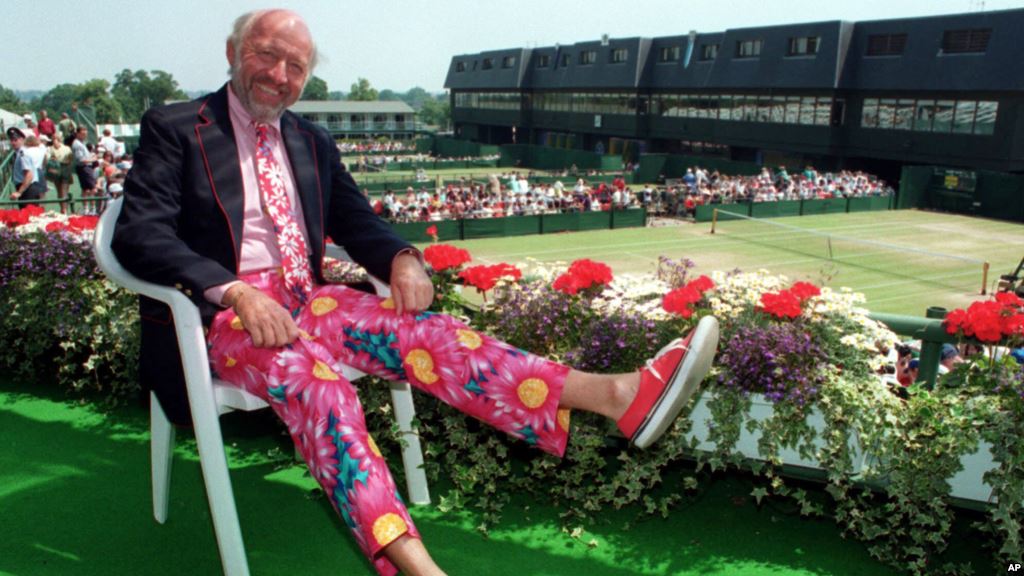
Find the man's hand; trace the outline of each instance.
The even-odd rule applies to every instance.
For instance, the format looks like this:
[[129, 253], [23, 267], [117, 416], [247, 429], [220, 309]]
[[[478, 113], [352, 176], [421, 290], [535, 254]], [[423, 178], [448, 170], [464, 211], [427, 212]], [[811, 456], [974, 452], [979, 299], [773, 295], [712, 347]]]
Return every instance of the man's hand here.
[[299, 330], [291, 316], [283, 306], [257, 289], [244, 283], [238, 283], [227, 290], [222, 301], [232, 308], [251, 337], [255, 348], [275, 348], [294, 342], [299, 335]]
[[432, 284], [422, 265], [416, 255], [409, 253], [404, 253], [396, 257], [392, 263], [391, 280], [391, 296], [395, 304], [397, 313], [410, 312], [419, 312], [428, 308], [433, 301], [434, 293]]

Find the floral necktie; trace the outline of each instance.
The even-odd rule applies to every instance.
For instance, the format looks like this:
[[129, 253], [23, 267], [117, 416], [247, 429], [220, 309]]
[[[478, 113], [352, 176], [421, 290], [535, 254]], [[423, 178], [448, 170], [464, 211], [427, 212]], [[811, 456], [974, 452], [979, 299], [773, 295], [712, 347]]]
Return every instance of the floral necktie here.
[[295, 220], [291, 205], [286, 192], [281, 168], [274, 158], [268, 140], [268, 126], [264, 124], [256, 124], [256, 171], [259, 188], [266, 212], [272, 220], [280, 253], [285, 285], [288, 290], [297, 300], [300, 306], [305, 305], [313, 289], [312, 275], [307, 254], [307, 244]]

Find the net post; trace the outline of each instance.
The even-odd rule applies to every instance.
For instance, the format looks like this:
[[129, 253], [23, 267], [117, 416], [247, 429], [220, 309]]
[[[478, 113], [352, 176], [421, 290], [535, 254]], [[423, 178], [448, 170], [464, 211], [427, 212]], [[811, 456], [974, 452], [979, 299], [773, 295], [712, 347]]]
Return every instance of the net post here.
[[987, 280], [989, 272], [990, 264], [987, 260], [983, 264], [983, 274], [981, 291], [981, 295], [986, 295]]
[[715, 233], [716, 223], [717, 225], [718, 210], [716, 207], [713, 211], [712, 224], [710, 233], [713, 234]]

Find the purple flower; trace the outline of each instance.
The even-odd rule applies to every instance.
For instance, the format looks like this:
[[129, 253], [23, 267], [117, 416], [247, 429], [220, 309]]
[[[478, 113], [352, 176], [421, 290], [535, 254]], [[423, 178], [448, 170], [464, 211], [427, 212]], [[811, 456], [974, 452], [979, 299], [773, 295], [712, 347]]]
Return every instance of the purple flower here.
[[827, 361], [822, 350], [799, 323], [773, 324], [763, 326], [747, 326], [739, 328], [722, 349], [717, 361], [724, 369], [718, 379], [719, 385], [749, 393], [760, 393], [773, 402], [789, 401], [802, 406], [814, 400], [824, 379], [823, 369]]

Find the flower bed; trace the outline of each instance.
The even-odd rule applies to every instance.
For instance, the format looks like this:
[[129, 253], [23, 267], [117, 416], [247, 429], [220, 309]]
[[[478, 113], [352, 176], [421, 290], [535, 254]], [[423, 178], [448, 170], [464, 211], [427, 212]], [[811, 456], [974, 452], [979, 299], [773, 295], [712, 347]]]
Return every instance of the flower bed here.
[[[743, 466], [759, 476], [754, 498], [794, 498], [803, 514], [829, 516], [881, 561], [916, 574], [937, 574], [952, 529], [951, 496], [988, 500], [988, 542], [1000, 562], [1020, 559], [1024, 496], [1024, 373], [1008, 354], [979, 356], [945, 376], [934, 390], [911, 386], [903, 399], [877, 377], [896, 335], [867, 317], [862, 296], [847, 290], [829, 290], [761, 271], [694, 274], [690, 261], [662, 258], [650, 275], [618, 276], [598, 261], [541, 267], [535, 262], [467, 267], [472, 256], [456, 247], [435, 244], [425, 251], [439, 298], [434, 308], [463, 316], [477, 329], [498, 335], [513, 344], [584, 370], [615, 372], [632, 370], [708, 313], [722, 321], [721, 353], [692, 411], [650, 451], [627, 450], [601, 417], [573, 414], [573, 431], [563, 460], [537, 453], [427, 397], [417, 398], [417, 413], [430, 477], [446, 476], [453, 487], [437, 504], [443, 510], [471, 507], [481, 515], [481, 531], [498, 520], [510, 494], [523, 491], [563, 509], [563, 519], [570, 533], [607, 507], [637, 506], [643, 514], [666, 514], [723, 467]], [[69, 390], [95, 390], [116, 399], [135, 391], [138, 338], [135, 298], [100, 277], [88, 248], [89, 223], [50, 214], [21, 212], [0, 214], [0, 301], [8, 312], [0, 318], [0, 360], [4, 369], [37, 380], [51, 377]], [[1020, 303], [1003, 298], [950, 316], [950, 329], [968, 338], [1020, 343]], [[371, 430], [379, 439], [392, 436], [387, 386], [360, 386]], [[829, 503], [787, 483], [782, 464], [821, 469]], [[484, 305], [470, 315], [460, 293], [465, 286], [485, 293]], [[980, 472], [966, 457], [988, 448], [992, 467]], [[343, 265], [329, 267], [332, 277], [358, 278], [359, 272]], [[957, 487], [965, 475], [973, 473], [972, 488]], [[380, 442], [385, 451], [396, 451], [394, 443]], [[681, 462], [696, 459], [696, 470]]]

